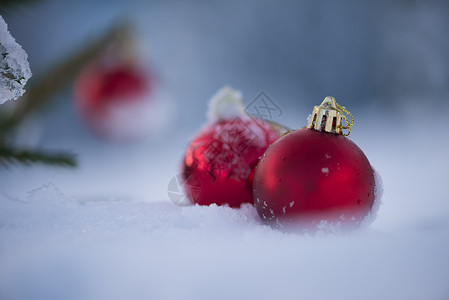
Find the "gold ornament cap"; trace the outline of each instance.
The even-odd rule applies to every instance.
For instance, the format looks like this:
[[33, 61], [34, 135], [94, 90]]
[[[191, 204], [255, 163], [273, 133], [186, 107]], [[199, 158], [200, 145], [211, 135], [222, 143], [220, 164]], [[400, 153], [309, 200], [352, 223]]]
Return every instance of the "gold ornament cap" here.
[[[351, 132], [351, 128], [354, 123], [354, 119], [352, 115], [346, 108], [339, 105], [336, 101], [334, 97], [327, 96], [319, 106], [315, 106], [312, 113], [307, 128], [336, 134], [341, 134], [347, 137]], [[347, 133], [343, 133], [343, 129], [347, 129], [349, 131]], [[350, 123], [346, 115], [350, 116], [351, 121]], [[343, 121], [347, 122], [345, 126], [342, 125]]]

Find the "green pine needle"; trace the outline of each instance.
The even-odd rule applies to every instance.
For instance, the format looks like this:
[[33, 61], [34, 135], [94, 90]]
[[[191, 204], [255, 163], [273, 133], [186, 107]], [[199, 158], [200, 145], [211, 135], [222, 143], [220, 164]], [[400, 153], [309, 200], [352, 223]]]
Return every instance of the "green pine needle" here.
[[74, 155], [70, 154], [60, 153], [48, 153], [43, 151], [37, 150], [18, 150], [8, 147], [2, 146], [0, 149], [0, 167], [8, 167], [8, 166], [16, 163], [20, 163], [27, 166], [37, 163], [48, 165], [58, 166], [63, 167], [76, 167], [77, 163]]
[[9, 12], [11, 8], [18, 8], [21, 6], [28, 5], [28, 4], [32, 7], [37, 4], [44, 1], [40, 0], [0, 0], [0, 12], [5, 13]]

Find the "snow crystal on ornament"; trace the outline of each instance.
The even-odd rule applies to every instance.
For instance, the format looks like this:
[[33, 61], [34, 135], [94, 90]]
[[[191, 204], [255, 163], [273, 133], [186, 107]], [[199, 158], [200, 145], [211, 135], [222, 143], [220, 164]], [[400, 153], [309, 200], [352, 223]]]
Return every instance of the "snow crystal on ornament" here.
[[29, 64], [27, 60], [28, 56], [19, 44], [16, 43], [14, 38], [10, 34], [7, 28], [7, 24], [0, 15], [0, 105], [9, 100], [15, 100], [24, 94], [24, 87], [29, 78], [32, 76]]
[[229, 86], [225, 86], [218, 91], [211, 99], [209, 103], [209, 108], [207, 113], [207, 117], [209, 122], [214, 122], [219, 120], [232, 119], [236, 117], [242, 117], [247, 116], [245, 112], [245, 107], [242, 100], [242, 95], [240, 91], [234, 89]]
[[366, 228], [368, 227], [376, 220], [378, 211], [382, 202], [381, 197], [382, 199], [383, 191], [383, 184], [382, 179], [378, 172], [373, 168], [374, 175], [375, 179], [374, 200], [372, 207], [368, 214], [362, 219], [360, 223], [362, 228]]

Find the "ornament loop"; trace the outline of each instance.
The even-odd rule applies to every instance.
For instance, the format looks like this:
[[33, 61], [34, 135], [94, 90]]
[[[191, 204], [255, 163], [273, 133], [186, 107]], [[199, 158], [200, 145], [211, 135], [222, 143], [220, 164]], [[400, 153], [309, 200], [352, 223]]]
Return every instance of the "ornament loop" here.
[[[354, 118], [352, 114], [344, 107], [340, 105], [336, 102], [334, 97], [327, 96], [323, 101], [320, 106], [315, 106], [311, 117], [309, 123], [308, 128], [314, 129], [320, 131], [324, 131], [333, 133], [340, 134], [347, 136], [351, 133], [351, 129], [354, 123]], [[342, 129], [346, 129], [349, 131], [347, 133], [343, 133]], [[342, 120], [346, 121], [346, 125], [342, 125]], [[348, 116], [352, 119], [350, 123], [347, 116]]]

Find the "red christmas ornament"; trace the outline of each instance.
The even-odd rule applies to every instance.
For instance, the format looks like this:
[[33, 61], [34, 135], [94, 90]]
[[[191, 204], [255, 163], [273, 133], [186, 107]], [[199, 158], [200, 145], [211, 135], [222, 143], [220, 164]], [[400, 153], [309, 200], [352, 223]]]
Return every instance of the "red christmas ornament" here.
[[335, 98], [327, 97], [320, 106], [316, 106], [312, 115], [308, 128], [295, 131], [287, 134], [279, 139], [268, 148], [257, 167], [254, 178], [254, 201], [257, 211], [261, 218], [269, 223], [283, 225], [301, 225], [305, 228], [332, 230], [342, 227], [358, 225], [372, 211], [375, 200], [375, 179], [374, 172], [367, 158], [358, 146], [341, 133], [342, 129], [351, 129], [353, 122], [348, 126], [341, 126], [342, 117], [349, 123], [344, 113], [350, 113], [342, 107], [335, 103]]
[[147, 71], [136, 65], [125, 61], [117, 57], [114, 59], [107, 57], [86, 66], [79, 75], [75, 83], [74, 92], [75, 104], [80, 115], [89, 129], [98, 136], [105, 139], [114, 140], [120, 140], [132, 138], [139, 135], [143, 126], [147, 105], [150, 100], [150, 94], [152, 90], [151, 77]]
[[184, 188], [191, 201], [196, 204], [203, 205], [215, 204], [220, 205], [226, 204], [232, 207], [238, 207], [243, 203], [253, 203], [252, 182], [254, 169], [260, 157], [271, 143], [280, 137], [280, 133], [263, 120], [252, 118], [245, 114], [240, 94], [232, 89], [225, 87], [216, 94], [210, 105], [209, 116], [213, 120], [203, 128], [188, 146], [183, 163], [182, 172], [185, 182]]

